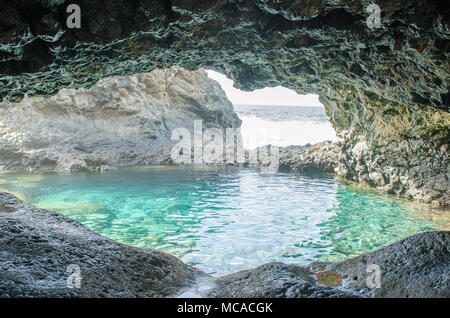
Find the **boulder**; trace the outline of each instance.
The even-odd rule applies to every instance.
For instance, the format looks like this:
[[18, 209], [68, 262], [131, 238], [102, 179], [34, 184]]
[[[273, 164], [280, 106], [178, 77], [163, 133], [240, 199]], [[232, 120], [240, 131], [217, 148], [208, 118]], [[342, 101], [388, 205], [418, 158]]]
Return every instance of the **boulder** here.
[[99, 235], [77, 222], [55, 212], [36, 208], [23, 202], [8, 193], [0, 193], [0, 298], [19, 297], [168, 297], [193, 284], [198, 279], [207, 275], [185, 264], [175, 257], [167, 254], [124, 245]]

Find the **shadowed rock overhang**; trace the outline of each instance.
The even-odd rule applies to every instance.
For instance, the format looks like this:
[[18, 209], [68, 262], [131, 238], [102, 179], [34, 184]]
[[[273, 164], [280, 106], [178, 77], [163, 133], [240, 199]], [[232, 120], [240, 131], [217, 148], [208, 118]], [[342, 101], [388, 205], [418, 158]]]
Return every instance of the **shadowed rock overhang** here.
[[[319, 93], [334, 127], [343, 140], [337, 174], [348, 179], [365, 182], [390, 192], [409, 196], [440, 205], [449, 205], [449, 175], [448, 142], [450, 138], [449, 95], [449, 25], [450, 7], [446, 1], [377, 0], [381, 9], [381, 28], [370, 29], [367, 25], [369, 1], [293, 0], [281, 1], [259, 0], [248, 1], [138, 0], [87, 0], [83, 1], [43, 0], [0, 1], [0, 97], [18, 102], [25, 93], [31, 96], [52, 96], [62, 87], [90, 87], [103, 77], [148, 72], [156, 68], [167, 68], [175, 64], [188, 69], [209, 68], [226, 74], [234, 80], [237, 87], [246, 90], [278, 85], [294, 89], [299, 93]], [[78, 3], [81, 9], [81, 29], [67, 29], [68, 3]]]

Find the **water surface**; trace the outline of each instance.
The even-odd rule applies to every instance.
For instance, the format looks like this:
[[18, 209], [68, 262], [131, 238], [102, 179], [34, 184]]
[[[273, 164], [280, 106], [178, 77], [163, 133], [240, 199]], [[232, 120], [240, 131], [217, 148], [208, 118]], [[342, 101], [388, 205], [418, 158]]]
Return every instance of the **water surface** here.
[[186, 262], [215, 275], [224, 274], [256, 266], [271, 261], [305, 264], [315, 260], [333, 261], [372, 251], [416, 233], [439, 229], [449, 229], [448, 212], [340, 183], [327, 175], [265, 174], [251, 169], [175, 167], [130, 168], [102, 174], [90, 173], [64, 174], [52, 173], [1, 173], [0, 178], [0, 191], [6, 190], [37, 206], [57, 211], [82, 223], [98, 233], [123, 243], [139, 247], [160, 250], [180, 257]]
[[241, 130], [245, 149], [252, 149], [269, 144], [281, 146], [314, 144], [325, 141], [337, 141], [338, 139], [335, 132], [323, 107], [291, 106], [274, 106], [252, 105], [235, 105], [234, 108], [239, 117], [242, 121]]

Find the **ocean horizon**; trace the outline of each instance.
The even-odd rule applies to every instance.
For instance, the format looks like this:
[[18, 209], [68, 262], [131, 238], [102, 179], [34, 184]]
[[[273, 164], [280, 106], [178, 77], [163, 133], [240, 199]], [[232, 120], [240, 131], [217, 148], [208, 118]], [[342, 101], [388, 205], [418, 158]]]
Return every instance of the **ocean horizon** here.
[[269, 144], [276, 145], [282, 147], [293, 145], [301, 145], [314, 144], [326, 141], [331, 141], [336, 142], [338, 138], [325, 112], [324, 107], [318, 106], [297, 106], [275, 105], [234, 105], [234, 109], [242, 121], [241, 130], [245, 149], [252, 149]]

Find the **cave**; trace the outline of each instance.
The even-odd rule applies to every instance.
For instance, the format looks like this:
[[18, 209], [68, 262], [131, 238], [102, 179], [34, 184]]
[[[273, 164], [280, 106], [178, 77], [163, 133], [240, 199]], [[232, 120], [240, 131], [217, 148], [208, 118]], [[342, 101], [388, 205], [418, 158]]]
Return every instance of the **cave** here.
[[259, 89], [249, 92], [234, 88], [234, 82], [222, 74], [212, 71], [206, 70], [208, 77], [218, 82], [230, 101], [241, 122], [240, 130], [244, 148], [250, 150], [272, 144], [281, 147], [314, 144], [326, 141], [335, 142], [339, 140], [325, 112], [324, 105], [319, 102], [317, 94], [300, 95], [293, 90], [281, 86]]
[[[383, 188], [388, 191], [445, 206], [449, 204], [448, 171], [449, 110], [448, 40], [442, 31], [448, 26], [448, 7], [444, 1], [422, 2], [412, 5], [406, 1], [380, 2], [383, 14], [381, 28], [367, 28], [364, 3], [344, 1], [339, 5], [330, 5], [320, 0], [300, 2], [245, 1], [210, 3], [190, 1], [75, 1], [82, 9], [81, 20], [84, 27], [68, 29], [65, 22], [68, 16], [65, 1], [13, 1], [2, 5], [2, 36], [0, 98], [17, 101], [24, 96], [52, 96], [61, 88], [90, 87], [102, 78], [118, 75], [129, 75], [177, 65], [189, 70], [203, 68], [219, 71], [233, 79], [237, 88], [248, 90], [279, 85], [293, 89], [299, 93], [315, 93], [319, 95], [338, 134], [344, 139], [338, 174], [345, 178]], [[24, 40], [27, 33], [31, 39]]]
[[[179, 67], [192, 72], [202, 69], [217, 71], [232, 79], [236, 88], [249, 91], [266, 87], [282, 86], [303, 94], [317, 94], [340, 140], [334, 170], [338, 178], [366, 185], [388, 193], [440, 207], [447, 213], [450, 202], [449, 172], [450, 108], [449, 21], [450, 7], [445, 0], [430, 1], [384, 0], [376, 1], [381, 10], [380, 24], [374, 27], [369, 25], [368, 1], [289, 0], [283, 1], [258, 0], [248, 1], [142, 0], [71, 0], [13, 0], [0, 2], [0, 97], [4, 103], [25, 103], [28, 98], [42, 98], [42, 103], [56, 96], [61, 89], [90, 89], [112, 77], [128, 76]], [[308, 273], [297, 273], [289, 266], [268, 264], [257, 270], [215, 280], [220, 289], [216, 296], [234, 297], [259, 296], [280, 297], [273, 285], [253, 286], [252, 277], [274, 272], [312, 284]], [[413, 244], [424, 246], [423, 250], [436, 249], [439, 256], [428, 264], [430, 275], [448, 274], [448, 231], [419, 234], [391, 246], [393, 253], [408, 255], [402, 246]], [[179, 284], [180, 277], [196, 278], [196, 270], [184, 267], [172, 259], [164, 258], [162, 262], [179, 274], [168, 286], [164, 286], [165, 278], [159, 277], [157, 290], [144, 295], [172, 295]], [[329, 270], [357, 277], [353, 286], [361, 286], [362, 280], [358, 260], [329, 265]], [[24, 209], [34, 215], [47, 219], [41, 210], [35, 211], [14, 197], [0, 193], [1, 205]], [[374, 291], [375, 295], [382, 297], [403, 297], [406, 282]], [[81, 27], [68, 27], [67, 21], [72, 13], [66, 7], [73, 2], [81, 8]], [[349, 296], [329, 286], [323, 290], [314, 285], [309, 294], [328, 296]], [[435, 295], [419, 288], [426, 278], [419, 277], [414, 280], [413, 297]], [[392, 268], [396, 261], [383, 259], [382, 251], [368, 257]], [[229, 126], [238, 125], [235, 117], [221, 117]], [[293, 297], [303, 295], [301, 289], [280, 295]], [[39, 163], [54, 168], [59, 163], [49, 160]], [[308, 270], [319, 272], [322, 265], [317, 263]], [[410, 273], [417, 270], [416, 265], [404, 265]], [[127, 278], [129, 289], [136, 288], [133, 279]], [[97, 290], [88, 290], [84, 295], [100, 295]], [[252, 285], [255, 292], [244, 292], [246, 285]], [[438, 296], [448, 297], [448, 292], [439, 289]], [[149, 276], [161, 275], [148, 268]], [[81, 163], [71, 161], [71, 167], [79, 167]], [[111, 248], [118, 251], [120, 247], [108, 242]], [[92, 275], [92, 280], [100, 284], [98, 276]], [[152, 255], [145, 261], [151, 263], [156, 256]], [[18, 160], [13, 156], [9, 156], [10, 163]]]

